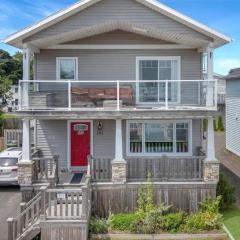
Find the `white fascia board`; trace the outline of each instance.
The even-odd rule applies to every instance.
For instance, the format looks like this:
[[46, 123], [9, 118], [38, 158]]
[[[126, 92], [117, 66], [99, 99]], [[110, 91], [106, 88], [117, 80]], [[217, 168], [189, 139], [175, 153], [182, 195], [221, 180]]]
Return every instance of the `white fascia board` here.
[[[88, 7], [95, 3], [96, 3], [102, 0], [83, 0], [46, 18], [39, 22], [9, 36], [2, 41], [5, 43], [10, 43], [19, 40], [23, 40], [20, 38], [25, 38], [50, 26]], [[149, 7], [160, 13], [165, 15], [193, 29], [213, 38], [218, 38], [227, 43], [232, 41], [231, 38], [212, 29], [203, 24], [196, 21], [191, 18], [186, 16], [167, 6], [157, 1], [153, 0], [136, 0], [136, 1]]]

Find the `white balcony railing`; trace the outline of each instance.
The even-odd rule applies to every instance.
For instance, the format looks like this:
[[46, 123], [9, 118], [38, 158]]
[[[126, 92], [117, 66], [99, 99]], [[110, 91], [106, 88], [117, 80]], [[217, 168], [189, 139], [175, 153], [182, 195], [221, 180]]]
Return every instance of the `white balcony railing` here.
[[164, 110], [217, 110], [217, 80], [175, 80], [123, 81], [52, 81], [39, 80], [29, 81], [19, 81], [20, 89], [20, 98], [19, 111], [60, 111], [94, 111], [98, 110], [111, 111]]

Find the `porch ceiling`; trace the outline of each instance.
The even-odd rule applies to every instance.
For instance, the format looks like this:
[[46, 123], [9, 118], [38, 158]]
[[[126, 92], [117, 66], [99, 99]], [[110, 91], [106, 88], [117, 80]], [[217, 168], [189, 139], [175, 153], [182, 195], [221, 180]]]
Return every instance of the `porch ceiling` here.
[[113, 21], [107, 21], [103, 23], [90, 26], [84, 28], [80, 28], [77, 30], [73, 30], [47, 37], [27, 42], [41, 49], [49, 48], [53, 48], [63, 43], [81, 39], [109, 32], [116, 30], [120, 30], [145, 36], [165, 41], [183, 45], [194, 48], [199, 48], [207, 46], [212, 40], [207, 40], [188, 36], [174, 32], [168, 31], [165, 29], [160, 29], [146, 25], [134, 23], [134, 22], [119, 20], [115, 20]]

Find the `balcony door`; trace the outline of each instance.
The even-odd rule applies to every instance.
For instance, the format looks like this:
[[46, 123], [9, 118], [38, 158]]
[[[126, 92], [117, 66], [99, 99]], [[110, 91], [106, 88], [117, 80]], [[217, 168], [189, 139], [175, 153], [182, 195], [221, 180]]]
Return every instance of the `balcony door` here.
[[[168, 96], [166, 100], [166, 80], [180, 80], [180, 57], [138, 57], [137, 60], [137, 78], [138, 82], [136, 87], [137, 89], [137, 99], [139, 104], [163, 104], [167, 99], [169, 103], [175, 103], [179, 102], [180, 96], [180, 82], [168, 82]], [[160, 80], [159, 82], [156, 80]]]

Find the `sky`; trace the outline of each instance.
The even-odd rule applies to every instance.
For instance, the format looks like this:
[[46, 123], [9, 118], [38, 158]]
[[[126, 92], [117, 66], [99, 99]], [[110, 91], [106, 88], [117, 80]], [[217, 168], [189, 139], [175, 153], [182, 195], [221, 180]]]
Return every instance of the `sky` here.
[[[226, 75], [231, 68], [240, 67], [240, 0], [159, 0], [163, 3], [186, 15], [207, 25], [229, 36], [233, 39], [233, 42], [216, 50], [215, 49], [214, 62], [214, 71], [217, 73]], [[8, 35], [38, 21], [51, 14], [76, 2], [78, 0], [0, 0], [0, 7], [1, 11], [0, 18], [0, 39], [4, 39]], [[0, 42], [0, 48], [9, 51], [12, 55], [17, 49], [6, 45]]]

